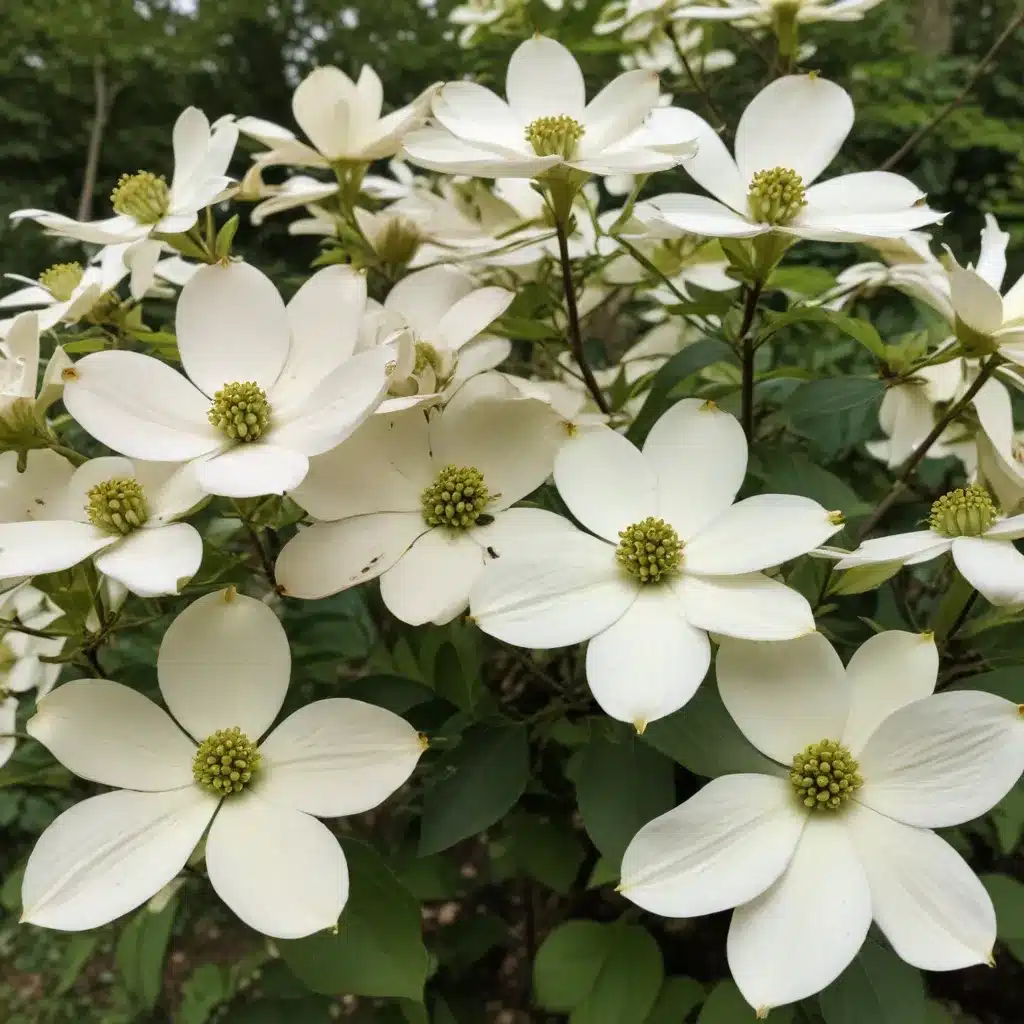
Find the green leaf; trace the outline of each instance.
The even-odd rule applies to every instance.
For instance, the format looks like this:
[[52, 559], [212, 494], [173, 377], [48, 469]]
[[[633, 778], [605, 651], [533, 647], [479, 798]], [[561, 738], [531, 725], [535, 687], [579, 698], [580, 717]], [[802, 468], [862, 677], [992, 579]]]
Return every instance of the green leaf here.
[[1000, 850], [1005, 855], [1011, 855], [1018, 847], [1024, 834], [1024, 787], [1019, 785], [1008, 793], [989, 813], [995, 828]]
[[576, 920], [559, 925], [545, 939], [536, 955], [533, 971], [534, 1000], [540, 1007], [555, 1012], [569, 1013], [586, 998], [596, 982], [603, 963], [611, 948], [612, 938], [608, 926], [592, 921]]
[[998, 938], [1003, 942], [1018, 961], [1024, 963], [1024, 884], [1007, 875], [997, 874], [981, 875], [981, 880], [991, 896], [996, 912]]
[[570, 1024], [636, 1024], [653, 1008], [662, 986], [663, 970], [661, 952], [652, 936], [640, 926], [619, 924], [607, 925], [589, 921], [570, 921], [556, 928], [540, 947], [534, 965], [534, 992], [537, 1005], [554, 1012], [571, 1013]]
[[1000, 696], [1014, 703], [1024, 704], [1024, 672], [1018, 667], [998, 669], [960, 679], [953, 685], [952, 689], [963, 689], [980, 690]]
[[819, 994], [819, 1005], [826, 1024], [863, 1024], [866, 1020], [876, 1024], [924, 1024], [926, 1008], [925, 988], [920, 971], [901, 960], [894, 952], [869, 939], [851, 964], [840, 977]]
[[778, 290], [794, 292], [805, 295], [818, 295], [833, 287], [836, 282], [834, 275], [825, 268], [811, 265], [777, 267], [766, 284], [766, 290]]
[[628, 727], [616, 724], [607, 732], [598, 733], [584, 748], [575, 778], [578, 807], [588, 833], [603, 856], [618, 864], [628, 843], [642, 826], [674, 805], [675, 793], [672, 762], [644, 742]]
[[[734, 982], [727, 980], [718, 983], [708, 997], [697, 1020], [697, 1024], [754, 1024], [757, 1018], [754, 1010], [743, 997]], [[794, 1010], [792, 1005], [771, 1008], [771, 1017], [773, 1024], [790, 1024], [794, 1016]]]
[[829, 510], [841, 511], [848, 519], [864, 513], [871, 507], [843, 480], [814, 463], [801, 452], [779, 452], [770, 454], [762, 459], [761, 467], [766, 491], [774, 493], [794, 494], [811, 498]]
[[224, 260], [228, 257], [231, 251], [233, 240], [239, 225], [239, 215], [235, 214], [220, 228], [216, 236], [214, 247], [214, 252], [219, 259]]
[[827, 590], [827, 596], [847, 596], [862, 593], [875, 589], [902, 569], [903, 565], [902, 561], [891, 561], [870, 565], [858, 566], [834, 574]]
[[300, 1024], [327, 1024], [334, 1019], [331, 1014], [332, 1002], [320, 996], [309, 996], [302, 999], [282, 999], [262, 1000], [233, 1007], [226, 1015], [218, 1019], [218, 1024]]
[[136, 1006], [149, 1013], [155, 1006], [161, 992], [164, 962], [177, 908], [177, 897], [172, 897], [164, 908], [155, 914], [144, 905], [125, 925], [117, 942], [115, 960], [125, 988]]
[[195, 969], [182, 985], [180, 1006], [174, 1018], [175, 1024], [206, 1024], [216, 1008], [230, 997], [230, 993], [223, 970], [215, 964], [202, 964]]
[[71, 934], [64, 948], [55, 984], [51, 994], [55, 997], [61, 997], [70, 990], [97, 947], [102, 936], [96, 932]]
[[521, 871], [558, 893], [566, 895], [575, 880], [586, 853], [580, 838], [569, 826], [560, 822], [545, 820], [534, 815], [524, 815], [511, 823], [505, 839], [508, 854]]
[[886, 355], [886, 346], [873, 326], [867, 321], [836, 311], [819, 306], [798, 306], [783, 313], [766, 312], [766, 323], [759, 335], [759, 341], [765, 341], [783, 328], [801, 323], [825, 323], [830, 324], [858, 342], [880, 360], [884, 360]]
[[435, 693], [420, 682], [398, 676], [380, 675], [363, 677], [346, 682], [341, 691], [344, 696], [373, 704], [391, 711], [399, 715], [403, 715], [412, 708], [435, 699]]
[[437, 693], [465, 712], [473, 712], [482, 687], [482, 683], [478, 669], [466, 664], [453, 642], [445, 642], [440, 647], [434, 660], [434, 683]]
[[871, 406], [880, 401], [885, 389], [884, 383], [875, 379], [851, 377], [838, 377], [804, 382], [795, 390], [787, 403], [787, 411], [794, 422], [804, 423], [855, 409]]
[[466, 730], [459, 745], [439, 759], [435, 766], [432, 784], [425, 792], [419, 849], [420, 856], [425, 856], [447, 848], [467, 837], [483, 831], [506, 814], [524, 792], [529, 776], [529, 750], [526, 730], [522, 726], [502, 725], [475, 725]]
[[420, 1002], [427, 974], [429, 958], [422, 941], [420, 908], [417, 902], [400, 884], [376, 851], [366, 844], [345, 838], [342, 842], [350, 872], [350, 894], [335, 935], [321, 933], [304, 939], [278, 942], [283, 958], [294, 973], [313, 991], [329, 995], [341, 993], [374, 997], [401, 997]]
[[654, 377], [647, 399], [627, 433], [627, 437], [637, 445], [641, 444], [657, 420], [669, 405], [668, 394], [677, 383], [713, 363], [722, 361], [737, 362], [733, 350], [723, 342], [712, 338], [704, 338], [686, 347], [667, 361]]
[[665, 979], [654, 1006], [641, 1024], [681, 1024], [692, 1010], [705, 999], [704, 987], [694, 979], [686, 977], [671, 977]]
[[664, 977], [662, 954], [656, 940], [641, 926], [617, 923], [606, 927], [611, 936], [611, 943], [591, 991], [574, 1009], [570, 1017], [570, 1024], [635, 1024], [649, 1013], [658, 998]]
[[747, 740], [725, 708], [713, 678], [709, 675], [690, 702], [681, 710], [651, 724], [642, 736], [644, 741], [696, 774], [710, 778], [723, 774], [749, 772], [769, 774], [778, 770], [774, 763], [768, 759]]

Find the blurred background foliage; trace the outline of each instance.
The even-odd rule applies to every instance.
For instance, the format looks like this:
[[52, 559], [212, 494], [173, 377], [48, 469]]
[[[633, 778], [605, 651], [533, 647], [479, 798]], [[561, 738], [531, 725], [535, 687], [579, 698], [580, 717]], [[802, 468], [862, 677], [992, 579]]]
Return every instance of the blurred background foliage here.
[[[495, 694], [530, 715], [529, 658], [484, 663], [480, 637], [456, 623], [443, 629], [398, 631], [367, 590], [288, 608], [286, 622], [295, 658], [293, 701], [345, 693], [387, 705], [422, 728], [450, 730], [463, 759], [477, 756], [471, 778], [487, 780], [489, 799], [518, 805], [487, 852], [462, 842], [456, 861], [402, 840], [411, 810], [399, 802], [354, 835], [369, 831], [391, 848], [389, 870], [358, 846], [345, 848], [380, 885], [369, 905], [357, 907], [355, 944], [394, 957], [339, 987], [367, 995], [415, 992], [430, 977], [430, 1019], [435, 1024], [562, 1020], [530, 1010], [498, 1018], [494, 1002], [528, 1006], [532, 984], [546, 1006], [571, 1006], [557, 987], [575, 980], [563, 965], [550, 969], [559, 941], [542, 943], [552, 925], [574, 916], [587, 918], [587, 942], [600, 945], [592, 998], [575, 1010], [571, 1024], [600, 1024], [622, 1018], [600, 993], [625, 995], [648, 1005], [635, 1024], [746, 1024], [754, 1019], [732, 984], [724, 981], [724, 917], [695, 928], [692, 922], [664, 922], [657, 935], [666, 963], [649, 977], [640, 968], [662, 956], [628, 916], [612, 927], [614, 913], [596, 890], [614, 880], [616, 859], [637, 824], [623, 818], [634, 807], [641, 821], [688, 794], [673, 790], [673, 760], [706, 776], [701, 732], [650, 729], [644, 743], [617, 734], [614, 722], [563, 718], [538, 726], [544, 744], [528, 750], [524, 730], [489, 723]], [[0, 3], [0, 271], [33, 275], [67, 255], [32, 225], [9, 226], [6, 214], [23, 206], [103, 218], [120, 173], [171, 168], [170, 129], [181, 108], [199, 105], [211, 117], [252, 114], [294, 128], [289, 103], [295, 85], [316, 64], [333, 63], [353, 74], [372, 64], [385, 82], [386, 103], [397, 106], [432, 82], [469, 75], [498, 87], [511, 49], [534, 28], [558, 37], [576, 52], [592, 88], [614, 76], [624, 45], [615, 36], [594, 36], [603, 0], [586, 0], [552, 12], [541, 0], [527, 0], [512, 32], [488, 34], [476, 48], [462, 51], [446, 17], [455, 0], [10, 0]], [[342, 1017], [385, 1024], [426, 1024], [428, 1015], [415, 998], [359, 1006], [303, 975], [303, 958], [284, 952], [294, 973], [212, 899], [200, 876], [189, 875], [164, 909], [73, 937], [17, 926], [20, 867], [34, 838], [63, 809], [91, 790], [27, 743], [0, 777], [0, 1020], [6, 1024], [304, 1024]], [[816, 51], [803, 62], [851, 90], [858, 122], [835, 171], [876, 169], [918, 129], [960, 96], [1020, 0], [887, 0], [856, 25], [809, 25]], [[771, 1020], [801, 1024], [1018, 1024], [1024, 1018], [1024, 797], [1019, 786], [993, 816], [948, 835], [986, 877], [1001, 908], [999, 968], [929, 976], [927, 1004], [920, 974], [870, 944], [856, 967], [812, 1004], [773, 1012]], [[962, 100], [895, 168], [929, 191], [931, 205], [950, 212], [940, 237], [966, 261], [975, 257], [983, 212], [994, 212], [1011, 235], [1011, 277], [1024, 269], [1024, 32], [1011, 38]], [[833, 414], [796, 425], [801, 447], [776, 445], [759, 472], [775, 489], [787, 490], [801, 471], [846, 488], [827, 507], [868, 508], [854, 492], [883, 491], [889, 480], [878, 466], [850, 453], [874, 427], [871, 414], [832, 445]], [[707, 77], [717, 107], [732, 125], [769, 76], [760, 48], [724, 24], [709, 27], [706, 48], [736, 53], [736, 65]], [[240, 247], [258, 264], [279, 276], [305, 274], [314, 243], [287, 235], [287, 217], [272, 219], [258, 234], [243, 226]], [[107, 656], [106, 671], [151, 693], [155, 652], [164, 625], [123, 634]], [[1008, 643], [1010, 664], [970, 683], [1010, 695], [1021, 693], [1021, 629], [996, 631]], [[809, 357], [823, 378], [865, 368], [864, 353], [854, 343], [818, 346]], [[890, 587], [859, 605], [864, 620], [906, 629]], [[419, 912], [408, 893], [423, 903], [429, 961], [418, 940], [404, 962], [392, 945], [394, 934], [418, 934]], [[443, 748], [424, 800], [436, 808], [452, 802]], [[844, 247], [805, 246], [793, 253], [800, 262], [854, 261]], [[703, 98], [670, 74], [662, 76], [676, 103], [703, 112]], [[572, 652], [551, 661], [571, 682], [583, 678]], [[657, 192], [688, 188], [683, 171], [657, 176]], [[988, 668], [1005, 664], [993, 641], [976, 652]], [[906, 330], [895, 302], [875, 322]], [[434, 838], [437, 850], [480, 829]], [[594, 848], [565, 808], [577, 805]], [[244, 142], [234, 169], [240, 176], [248, 160]], [[708, 705], [693, 722], [724, 716]], [[818, 467], [843, 461], [838, 478]], [[793, 363], [807, 357], [807, 345], [794, 346]]]

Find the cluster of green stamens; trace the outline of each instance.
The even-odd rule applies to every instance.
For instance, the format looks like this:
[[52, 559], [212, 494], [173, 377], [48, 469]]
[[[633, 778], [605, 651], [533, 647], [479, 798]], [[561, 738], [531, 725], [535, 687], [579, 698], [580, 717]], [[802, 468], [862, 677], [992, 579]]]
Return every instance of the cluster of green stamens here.
[[441, 526], [456, 529], [467, 529], [475, 524], [492, 498], [483, 480], [482, 474], [474, 467], [459, 467], [448, 465], [442, 469], [433, 483], [423, 490], [421, 497], [422, 514], [426, 523], [432, 527]]
[[803, 207], [807, 205], [805, 190], [802, 179], [795, 171], [781, 166], [755, 172], [748, 193], [748, 204], [751, 215], [757, 222], [780, 225], [787, 224], [795, 218]]
[[566, 115], [540, 117], [529, 124], [525, 130], [525, 140], [531, 144], [537, 156], [546, 156], [557, 155], [570, 160], [575, 154], [577, 144], [583, 136], [585, 129], [578, 121]]
[[440, 375], [442, 367], [441, 359], [435, 347], [427, 341], [417, 341], [414, 346], [415, 356], [413, 371], [414, 376], [420, 374], [429, 366], [436, 374]]
[[91, 523], [105, 532], [126, 535], [144, 525], [148, 518], [148, 507], [143, 489], [136, 480], [128, 478], [114, 478], [97, 484], [88, 491], [85, 509]]
[[260, 766], [261, 758], [256, 745], [237, 726], [228, 729], [218, 730], [201, 743], [193, 761], [193, 776], [195, 781], [219, 795], [228, 795], [241, 792]]
[[407, 217], [397, 216], [389, 219], [383, 231], [377, 238], [374, 244], [375, 249], [384, 262], [392, 265], [405, 266], [413, 257], [418, 249], [423, 237], [416, 223]]
[[84, 271], [82, 265], [76, 261], [71, 263], [55, 264], [42, 273], [39, 278], [40, 285], [49, 292], [58, 301], [65, 302], [70, 299], [72, 294], [81, 282]]
[[794, 756], [790, 780], [803, 805], [818, 810], [838, 810], [864, 782], [858, 771], [860, 765], [847, 748], [834, 741], [826, 739], [808, 746]]
[[651, 517], [629, 526], [619, 532], [620, 542], [616, 550], [616, 559], [633, 577], [643, 584], [658, 583], [678, 570], [682, 556], [682, 544], [674, 528], [663, 520]]
[[168, 214], [170, 206], [170, 190], [164, 177], [142, 170], [133, 175], [122, 174], [117, 185], [111, 193], [111, 202], [116, 213], [132, 217], [141, 224], [156, 224]]
[[945, 494], [932, 504], [929, 520], [930, 528], [944, 537], [981, 536], [989, 529], [998, 515], [998, 509], [987, 491], [978, 485], [971, 485], [965, 488], [959, 488]]
[[223, 432], [229, 439], [247, 442], [256, 441], [266, 430], [270, 421], [270, 408], [266, 394], [254, 381], [229, 383], [215, 393], [212, 405], [208, 413], [209, 422]]

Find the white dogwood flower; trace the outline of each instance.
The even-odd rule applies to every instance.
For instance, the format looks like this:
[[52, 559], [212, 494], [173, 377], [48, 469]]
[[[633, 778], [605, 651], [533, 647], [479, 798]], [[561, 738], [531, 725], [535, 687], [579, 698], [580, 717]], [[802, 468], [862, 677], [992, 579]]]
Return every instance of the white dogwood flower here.
[[136, 460], [194, 463], [196, 479], [205, 492], [239, 498], [284, 492], [297, 486], [307, 473], [309, 457], [332, 449], [374, 411], [385, 391], [387, 354], [383, 349], [354, 354], [366, 301], [366, 279], [347, 266], [330, 266], [311, 276], [286, 307], [270, 279], [247, 263], [202, 266], [182, 289], [176, 313], [177, 343], [186, 377], [154, 357], [122, 349], [89, 354], [64, 373], [66, 407], [83, 428], [111, 449]]
[[738, 420], [711, 404], [688, 398], [669, 409], [652, 428], [642, 450], [609, 428], [595, 428], [564, 446], [555, 462], [554, 479], [563, 501], [588, 534], [556, 514], [536, 511], [530, 531], [510, 539], [474, 589], [470, 611], [480, 628], [506, 642], [529, 648], [562, 647], [590, 639], [585, 667], [591, 690], [605, 712], [640, 729], [687, 704], [706, 674], [711, 659], [708, 632], [764, 640], [789, 639], [815, 629], [810, 605], [802, 595], [764, 574], [763, 570], [807, 553], [842, 528], [842, 517], [805, 497], [765, 493], [733, 503], [747, 471], [747, 444]]
[[45, 830], [31, 853], [22, 884], [23, 921], [68, 932], [96, 928], [140, 906], [176, 877], [205, 833], [205, 867], [216, 893], [249, 927], [275, 938], [298, 938], [336, 925], [349, 893], [346, 860], [337, 839], [319, 819], [358, 814], [377, 806], [409, 778], [424, 747], [419, 735], [404, 720], [383, 708], [344, 698], [323, 699], [301, 707], [268, 733], [286, 697], [291, 661], [286, 632], [268, 606], [230, 590], [201, 597], [176, 618], [162, 640], [157, 663], [160, 692], [170, 714], [134, 690], [99, 678], [67, 682], [41, 701], [26, 730], [74, 774], [114, 789], [69, 808]]
[[846, 666], [821, 634], [775, 644], [724, 640], [715, 665], [722, 701], [746, 738], [775, 764], [773, 774], [725, 774], [713, 780], [685, 803], [643, 826], [622, 857], [622, 895], [647, 910], [668, 917], [696, 917], [735, 907], [727, 941], [728, 964], [737, 986], [761, 1018], [775, 1007], [809, 997], [829, 985], [854, 960], [874, 919], [899, 957], [926, 971], [946, 971], [990, 962], [996, 935], [995, 914], [988, 893], [960, 855], [930, 829], [953, 826], [985, 814], [1015, 785], [1024, 769], [1024, 717], [1016, 704], [987, 692], [955, 691], [933, 695], [939, 657], [930, 634], [881, 632], [862, 646]]
[[43, 415], [61, 396], [63, 389], [62, 372], [72, 364], [61, 346], [57, 346], [47, 365], [37, 391], [37, 384], [40, 356], [39, 321], [37, 311], [28, 311], [15, 317], [5, 339], [0, 342], [0, 433], [8, 429], [16, 433], [22, 430], [37, 430]]
[[383, 87], [378, 75], [367, 65], [363, 66], [356, 82], [337, 67], [325, 65], [316, 68], [300, 82], [292, 97], [292, 115], [309, 140], [309, 144], [300, 141], [290, 130], [259, 118], [243, 117], [235, 121], [238, 131], [268, 146], [268, 151], [257, 155], [256, 162], [263, 167], [284, 164], [295, 166], [326, 167], [342, 162], [366, 163], [393, 156], [398, 152], [407, 133], [425, 122], [436, 85], [428, 87], [410, 104], [382, 117]]
[[693, 179], [716, 198], [686, 193], [670, 193], [636, 204], [634, 216], [654, 237], [673, 237], [684, 232], [704, 236], [747, 238], [774, 231], [793, 236], [824, 241], [847, 241], [896, 236], [941, 220], [944, 215], [926, 206], [924, 194], [908, 179], [886, 171], [857, 172], [812, 185], [834, 159], [854, 123], [853, 100], [842, 87], [815, 75], [790, 75], [775, 80], [754, 98], [742, 115], [736, 134], [735, 160], [714, 128], [691, 111], [679, 112], [689, 134], [697, 136], [698, 154], [683, 166]]
[[432, 107], [437, 126], [413, 131], [405, 140], [405, 153], [409, 161], [432, 170], [486, 177], [538, 177], [558, 167], [572, 168], [587, 174], [646, 173], [669, 169], [695, 152], [690, 124], [681, 110], [657, 107], [660, 88], [657, 73], [641, 70], [622, 73], [587, 105], [583, 75], [574, 57], [563, 45], [550, 38], [536, 36], [521, 43], [510, 59], [506, 77], [506, 102], [485, 87], [471, 82], [447, 82], [434, 98]]
[[867, 540], [836, 563], [839, 570], [890, 562], [905, 565], [916, 565], [949, 552], [961, 575], [994, 606], [1024, 604], [1024, 555], [1015, 548], [1013, 541], [1024, 536], [1024, 514], [1003, 517], [987, 491], [976, 483], [947, 493], [933, 503], [927, 529]]
[[392, 354], [387, 398], [380, 406], [378, 414], [389, 414], [414, 405], [438, 401], [444, 393], [450, 393], [470, 377], [494, 368], [508, 356], [512, 348], [509, 340], [484, 334], [485, 329], [506, 310], [515, 297], [513, 292], [494, 286], [478, 288], [472, 278], [462, 270], [449, 266], [437, 266], [423, 269], [404, 277], [389, 293], [382, 306], [370, 302], [362, 345], [382, 346]]
[[176, 593], [198, 570], [202, 557], [202, 537], [191, 525], [177, 521], [205, 497], [190, 468], [167, 463], [134, 463], [122, 457], [101, 457], [88, 461], [73, 471], [67, 460], [55, 455], [60, 463], [34, 473], [35, 461], [14, 480], [8, 470], [0, 479], [0, 488], [12, 487], [24, 492], [21, 503], [28, 513], [23, 519], [0, 523], [0, 579], [28, 577], [65, 570], [90, 557], [98, 570], [143, 598]]
[[190, 106], [177, 118], [173, 131], [174, 169], [171, 183], [147, 170], [123, 175], [111, 195], [115, 216], [105, 220], [84, 222], [59, 214], [37, 209], [18, 210], [10, 215], [13, 220], [30, 219], [58, 235], [100, 245], [128, 243], [122, 256], [132, 272], [131, 289], [133, 297], [140, 299], [152, 283], [154, 269], [163, 248], [159, 235], [186, 232], [195, 224], [200, 211], [214, 203], [233, 181], [225, 175], [237, 141], [238, 130], [228, 119], [221, 119], [212, 128], [202, 111]]
[[390, 416], [374, 416], [346, 444], [312, 461], [308, 477], [292, 495], [316, 521], [287, 543], [276, 564], [275, 577], [286, 596], [318, 599], [380, 576], [382, 598], [395, 617], [413, 625], [448, 622], [466, 608], [471, 588], [489, 563], [502, 557], [507, 545], [525, 543], [548, 514], [535, 509], [510, 507], [541, 485], [550, 473], [556, 452], [567, 437], [567, 424], [545, 403], [521, 396], [513, 384], [498, 374], [481, 374], [464, 383], [439, 413], [413, 409]]
[[751, 27], [778, 24], [780, 19], [789, 18], [798, 23], [835, 22], [851, 22], [861, 20], [866, 12], [879, 5], [884, 0], [721, 0], [721, 4], [717, 6], [695, 4], [681, 8], [675, 17], [697, 21], [704, 20], [735, 21]]
[[986, 214], [986, 225], [981, 234], [980, 252], [977, 266], [961, 267], [950, 252], [953, 265], [949, 271], [951, 294], [957, 336], [968, 349], [980, 353], [995, 351], [1018, 365], [1024, 365], [1024, 274], [1004, 295], [1000, 295], [1006, 270], [1006, 251], [1010, 235], [1000, 229], [994, 217]]

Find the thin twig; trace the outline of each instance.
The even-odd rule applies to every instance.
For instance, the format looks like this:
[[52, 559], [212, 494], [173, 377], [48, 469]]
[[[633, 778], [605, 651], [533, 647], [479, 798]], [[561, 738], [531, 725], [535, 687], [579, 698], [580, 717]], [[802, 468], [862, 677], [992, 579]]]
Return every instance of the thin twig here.
[[583, 346], [580, 322], [568, 248], [568, 241], [565, 225], [559, 220], [556, 226], [567, 314], [569, 325], [569, 341], [571, 350], [586, 384], [600, 411], [606, 415], [610, 414], [611, 409], [587, 361]]
[[676, 55], [682, 65], [686, 75], [694, 90], [701, 98], [708, 111], [718, 123], [717, 130], [724, 133], [728, 130], [727, 121], [714, 102], [710, 92], [698, 78], [680, 44], [675, 30], [673, 28], [668, 35]]
[[762, 288], [762, 284], [758, 283], [748, 288], [744, 310], [743, 319], [737, 339], [737, 346], [740, 350], [742, 366], [741, 409], [741, 421], [748, 445], [752, 442], [754, 430], [754, 370], [755, 348], [749, 335], [755, 315]]
[[874, 529], [889, 510], [908, 488], [908, 482], [933, 445], [941, 435], [967, 408], [998, 366], [1001, 357], [994, 353], [983, 365], [976, 379], [960, 399], [951, 405], [935, 424], [929, 434], [904, 462], [889, 492], [858, 532], [856, 539], [858, 544]]
[[926, 124], [919, 129], [881, 165], [880, 170], [887, 171], [896, 165], [955, 110], [962, 104], [980, 79], [991, 67], [997, 53], [1024, 21], [1024, 5], [1010, 21], [975, 68], [961, 92], [943, 108]]
[[960, 612], [950, 628], [946, 638], [947, 643], [953, 640], [960, 629], [962, 628], [970, 614], [980, 594], [975, 588], [968, 598]]

